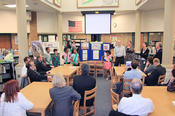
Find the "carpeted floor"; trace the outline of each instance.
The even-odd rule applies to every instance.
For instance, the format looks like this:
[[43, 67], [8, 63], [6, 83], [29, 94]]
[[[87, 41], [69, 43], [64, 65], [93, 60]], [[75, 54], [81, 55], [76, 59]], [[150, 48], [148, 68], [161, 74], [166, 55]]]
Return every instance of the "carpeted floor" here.
[[111, 105], [110, 90], [110, 80], [107, 80], [101, 77], [97, 77], [99, 78], [96, 78], [97, 82], [97, 88], [98, 86], [97, 90], [98, 88], [97, 92], [96, 105], [96, 115], [99, 116], [108, 116], [108, 115], [111, 110]]

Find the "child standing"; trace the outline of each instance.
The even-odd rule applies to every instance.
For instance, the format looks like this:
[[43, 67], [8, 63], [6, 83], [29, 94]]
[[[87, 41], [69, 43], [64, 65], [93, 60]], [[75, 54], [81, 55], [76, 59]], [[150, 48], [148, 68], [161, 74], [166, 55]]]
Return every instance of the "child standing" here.
[[74, 48], [72, 51], [71, 59], [73, 66], [78, 66], [79, 64], [79, 54], [78, 54], [76, 49]]
[[109, 80], [108, 72], [109, 74], [110, 72], [112, 60], [111, 51], [106, 51], [106, 54], [104, 59], [105, 59], [104, 69], [105, 73], [106, 80]]
[[70, 64], [70, 59], [71, 53], [69, 53], [69, 49], [67, 48], [68, 47], [64, 48], [64, 55], [63, 53], [62, 57], [64, 60], [64, 64]]

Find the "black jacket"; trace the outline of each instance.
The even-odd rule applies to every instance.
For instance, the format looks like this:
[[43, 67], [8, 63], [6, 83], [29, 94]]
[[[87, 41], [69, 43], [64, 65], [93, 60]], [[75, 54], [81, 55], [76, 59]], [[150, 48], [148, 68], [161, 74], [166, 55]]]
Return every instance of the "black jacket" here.
[[142, 59], [143, 57], [146, 61], [149, 54], [149, 49], [147, 47], [146, 51], [143, 52], [143, 48], [142, 47], [140, 55]]
[[[74, 79], [73, 83], [73, 87], [81, 96], [80, 105], [83, 106], [84, 102], [84, 94], [86, 90], [90, 90], [96, 87], [96, 82], [95, 78], [92, 77], [87, 75], [78, 75], [80, 76], [75, 76]], [[92, 106], [93, 105], [93, 101], [95, 100], [91, 99], [93, 100], [90, 100], [87, 102], [86, 103], [87, 106]]]
[[164, 75], [166, 73], [166, 69], [160, 65], [158, 65], [152, 72], [148, 77], [145, 77], [145, 81], [146, 85], [151, 86], [159, 85], [158, 84], [158, 80], [160, 75]]
[[38, 81], [47, 80], [47, 76], [42, 75], [39, 73], [31, 69], [28, 69], [27, 71], [27, 75], [30, 79], [31, 82], [36, 81]]
[[36, 66], [37, 72], [39, 72], [41, 74], [46, 74], [47, 71], [51, 70], [51, 67], [47, 66], [46, 66], [41, 62], [37, 60], [35, 64]]
[[154, 58], [158, 58], [160, 61], [161, 64], [162, 62], [162, 49], [161, 49], [157, 51], [154, 57]]

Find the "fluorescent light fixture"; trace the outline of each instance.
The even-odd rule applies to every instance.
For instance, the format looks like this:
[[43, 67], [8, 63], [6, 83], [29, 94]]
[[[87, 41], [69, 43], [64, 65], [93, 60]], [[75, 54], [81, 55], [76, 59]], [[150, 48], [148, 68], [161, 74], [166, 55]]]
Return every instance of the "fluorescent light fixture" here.
[[[10, 4], [12, 5], [8, 4], [10, 5], [3, 5], [10, 8], [16, 8], [16, 4]], [[27, 4], [26, 7], [29, 7]]]

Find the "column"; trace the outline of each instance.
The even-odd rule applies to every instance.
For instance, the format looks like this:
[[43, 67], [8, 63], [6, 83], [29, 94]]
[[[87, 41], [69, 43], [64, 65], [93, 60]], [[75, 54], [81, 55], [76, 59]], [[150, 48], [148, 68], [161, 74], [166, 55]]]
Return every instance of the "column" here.
[[140, 11], [136, 11], [136, 25], [135, 38], [135, 49], [136, 53], [140, 53], [140, 43], [141, 35], [140, 37], [141, 33], [141, 12]]
[[59, 12], [57, 14], [57, 21], [58, 27], [57, 25], [58, 28], [57, 37], [59, 44], [60, 60], [60, 63], [63, 64], [64, 64], [64, 62], [62, 58], [63, 50], [62, 36], [62, 14], [63, 13]]
[[30, 28], [30, 32], [29, 41], [29, 45], [30, 45], [32, 41], [38, 41], [39, 40], [37, 30], [37, 12], [33, 12], [32, 10], [31, 15]]
[[164, 8], [164, 30], [163, 47], [163, 51], [162, 62], [163, 66], [165, 66], [167, 70], [166, 78], [170, 78], [171, 76], [171, 71], [172, 69], [174, 49], [173, 49], [175, 37], [175, 21], [174, 23], [175, 19], [175, 0], [165, 0], [164, 3], [165, 1]]
[[16, 0], [16, 6], [17, 22], [17, 31], [18, 43], [19, 53], [20, 51], [19, 56], [19, 64], [23, 64], [24, 63], [23, 61], [24, 57], [28, 56], [28, 47], [27, 32], [27, 28], [26, 13], [26, 0]]

